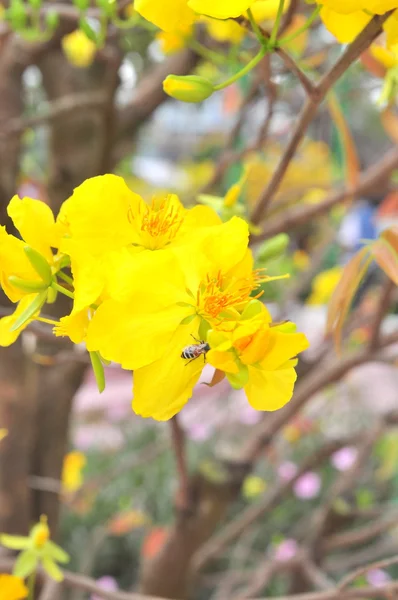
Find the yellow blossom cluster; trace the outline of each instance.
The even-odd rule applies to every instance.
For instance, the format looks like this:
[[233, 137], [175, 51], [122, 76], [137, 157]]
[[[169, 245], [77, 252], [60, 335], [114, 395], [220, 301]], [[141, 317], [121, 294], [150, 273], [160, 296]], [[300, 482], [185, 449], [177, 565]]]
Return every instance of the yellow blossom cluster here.
[[[190, 398], [206, 361], [216, 368], [216, 381], [226, 377], [234, 388], [244, 388], [250, 404], [260, 410], [276, 410], [290, 400], [294, 388], [296, 355], [309, 346], [305, 336], [296, 332], [293, 323], [274, 324], [268, 311], [258, 298], [259, 287], [272, 278], [253, 268], [253, 258], [248, 246], [248, 223], [236, 216], [223, 223], [213, 208], [201, 205], [187, 210], [174, 193], [152, 198], [150, 205], [129, 189], [123, 179], [114, 175], [105, 175], [85, 180], [63, 204], [56, 221], [48, 205], [36, 200], [14, 197], [8, 207], [8, 212], [22, 240], [0, 228], [0, 280], [3, 290], [17, 306], [14, 314], [0, 320], [0, 344], [9, 345], [34, 318], [53, 323], [55, 335], [67, 336], [75, 343], [86, 343], [98, 380], [101, 376], [102, 362], [112, 361], [134, 372], [133, 409], [139, 415], [165, 421], [177, 413]], [[72, 312], [55, 323], [40, 314], [46, 302], [52, 302], [59, 292], [74, 298]]]

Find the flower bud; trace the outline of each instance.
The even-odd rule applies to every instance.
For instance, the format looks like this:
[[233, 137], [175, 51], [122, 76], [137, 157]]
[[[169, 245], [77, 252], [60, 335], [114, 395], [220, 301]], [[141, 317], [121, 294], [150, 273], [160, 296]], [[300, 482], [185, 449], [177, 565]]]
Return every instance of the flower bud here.
[[42, 4], [42, 0], [29, 0], [29, 3], [34, 10], [38, 10], [41, 6]]
[[10, 23], [13, 29], [17, 31], [24, 28], [27, 22], [27, 15], [24, 3], [19, 0], [13, 0], [6, 12], [6, 18]]
[[14, 287], [27, 293], [28, 294], [45, 290], [47, 286], [44, 282], [36, 281], [31, 281], [25, 280], [16, 276], [8, 276], [8, 280]]
[[260, 246], [257, 255], [257, 259], [261, 262], [265, 262], [272, 259], [277, 257], [284, 253], [289, 243], [289, 237], [286, 233], [281, 233], [266, 241]]
[[166, 94], [178, 100], [194, 103], [200, 102], [211, 96], [215, 89], [212, 83], [204, 77], [194, 75], [184, 76], [170, 75], [163, 81], [163, 88]]
[[45, 543], [49, 540], [50, 534], [49, 528], [47, 522], [47, 517], [43, 515], [40, 518], [40, 523], [37, 524], [32, 528], [30, 536], [31, 537], [34, 548], [39, 549], [43, 547]]
[[52, 31], [54, 31], [58, 26], [60, 21], [59, 14], [55, 11], [50, 11], [45, 14], [45, 21], [48, 28]]
[[89, 7], [90, 1], [91, 0], [73, 0], [73, 4], [81, 11], [85, 11]]

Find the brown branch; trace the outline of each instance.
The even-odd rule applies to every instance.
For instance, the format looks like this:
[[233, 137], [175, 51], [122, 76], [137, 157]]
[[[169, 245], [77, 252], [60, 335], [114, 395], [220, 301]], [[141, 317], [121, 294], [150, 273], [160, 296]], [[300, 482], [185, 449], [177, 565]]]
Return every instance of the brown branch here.
[[184, 432], [183, 431], [178, 420], [178, 416], [176, 415], [170, 420], [173, 450], [175, 455], [178, 476], [179, 480], [179, 488], [177, 496], [177, 508], [182, 511], [188, 511], [190, 508], [189, 479], [186, 461], [185, 440]]
[[304, 207], [296, 207], [282, 215], [268, 222], [259, 236], [255, 237], [255, 241], [259, 241], [275, 235], [281, 232], [287, 232], [309, 221], [313, 218], [323, 214], [337, 204], [342, 202], [347, 199], [360, 196], [364, 193], [379, 181], [388, 177], [393, 170], [398, 166], [398, 147], [393, 147], [385, 154], [381, 160], [367, 169], [362, 173], [356, 186], [352, 187], [348, 186], [329, 195], [323, 201], [318, 204]]
[[107, 97], [105, 93], [101, 91], [89, 92], [71, 94], [50, 102], [45, 102], [45, 110], [41, 113], [33, 115], [29, 117], [12, 119], [9, 121], [0, 123], [0, 137], [5, 137], [22, 132], [28, 128], [36, 127], [43, 124], [49, 123], [58, 118], [63, 117], [75, 111], [84, 108], [94, 108], [101, 107], [106, 103]]
[[331, 69], [312, 90], [308, 91], [305, 86], [309, 96], [303, 109], [293, 133], [277, 167], [268, 185], [262, 193], [254, 210], [251, 219], [254, 224], [260, 223], [264, 216], [270, 202], [280, 186], [291, 159], [295, 153], [303, 137], [319, 106], [327, 93], [347, 69], [374, 40], [381, 32], [383, 23], [390, 15], [390, 13], [381, 16], [376, 15], [369, 23]]
[[338, 586], [338, 590], [342, 590], [345, 588], [357, 578], [363, 575], [370, 570], [375, 569], [382, 569], [394, 565], [398, 563], [398, 555], [390, 558], [385, 559], [369, 564], [350, 573], [341, 580]]
[[323, 540], [321, 546], [322, 551], [329, 552], [346, 548], [350, 546], [362, 544], [392, 528], [398, 523], [398, 512], [396, 512], [391, 515], [383, 517], [375, 521], [358, 528], [332, 535]]

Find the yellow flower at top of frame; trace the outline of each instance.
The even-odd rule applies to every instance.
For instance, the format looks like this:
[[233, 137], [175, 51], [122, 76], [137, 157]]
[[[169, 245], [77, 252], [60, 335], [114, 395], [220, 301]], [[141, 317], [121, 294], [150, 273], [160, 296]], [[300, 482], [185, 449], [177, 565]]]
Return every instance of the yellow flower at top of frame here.
[[211, 37], [220, 42], [227, 42], [235, 44], [240, 42], [246, 34], [246, 30], [235, 21], [230, 19], [220, 20], [207, 17], [202, 17], [201, 21], [204, 22], [208, 33]]
[[[277, 14], [280, 2], [279, 0], [256, 0], [250, 7], [254, 18], [257, 23], [260, 23], [265, 21], [270, 20], [275, 18]], [[286, 12], [290, 4], [290, 0], [285, 0], [283, 8], [283, 13]]]
[[211, 349], [207, 354], [207, 361], [217, 369], [224, 371], [232, 387], [239, 389], [243, 388], [251, 406], [257, 410], [273, 411], [282, 407], [291, 399], [296, 379], [295, 367], [297, 362], [295, 358], [297, 354], [308, 348], [308, 341], [304, 334], [295, 332], [295, 324], [287, 323], [278, 325], [273, 324], [270, 315], [263, 305], [260, 312], [247, 320], [243, 312], [241, 321], [237, 322], [232, 330], [215, 329], [208, 332], [207, 339]]
[[74, 312], [78, 312], [93, 304], [106, 293], [107, 276], [119, 262], [119, 254], [123, 251], [136, 258], [146, 251], [163, 250], [192, 244], [209, 228], [222, 222], [214, 211], [208, 207], [198, 206], [191, 209], [185, 209], [176, 195], [170, 194], [164, 197], [155, 197], [149, 206], [139, 195], [132, 192], [121, 177], [113, 175], [105, 175], [89, 179], [75, 189], [73, 195], [64, 203], [56, 223], [64, 235], [61, 246], [62, 251], [70, 256], [75, 288]]
[[83, 476], [82, 472], [87, 462], [85, 455], [78, 451], [70, 451], [64, 458], [62, 476], [62, 485], [64, 490], [68, 493], [77, 491], [83, 485]]
[[96, 44], [91, 40], [87, 36], [82, 30], [78, 29], [67, 35], [62, 38], [62, 48], [69, 62], [76, 67], [81, 68], [89, 67], [93, 63], [97, 48]]
[[387, 48], [389, 48], [397, 43], [398, 43], [398, 10], [395, 10], [391, 16], [387, 19], [383, 25], [383, 28], [386, 34], [387, 40], [386, 39], [387, 44]]
[[324, 5], [320, 12], [321, 19], [326, 27], [337, 39], [340, 43], [350, 43], [355, 39], [368, 23], [371, 19], [372, 15], [360, 10], [353, 12], [345, 13], [341, 13], [327, 7]]
[[146, 19], [156, 25], [161, 29], [168, 32], [174, 31], [193, 23], [197, 14], [220, 19], [236, 18], [246, 12], [253, 4], [257, 0], [170, 0], [166, 2], [163, 0], [136, 0], [134, 6], [137, 12]]
[[343, 270], [342, 266], [337, 266], [322, 272], [315, 277], [312, 284], [312, 292], [306, 303], [312, 305], [318, 305], [327, 304], [331, 297], [341, 277]]
[[58, 247], [59, 241], [54, 222], [54, 217], [49, 206], [43, 202], [26, 197], [21, 200], [18, 196], [14, 196], [7, 207], [7, 211], [12, 220], [15, 227], [21, 235], [21, 239], [7, 233], [5, 227], [0, 227], [0, 286], [12, 302], [16, 302], [33, 291], [25, 292], [8, 281], [10, 276], [16, 276], [23, 280], [40, 283], [41, 279], [24, 252], [24, 247], [28, 245], [41, 254], [50, 265], [55, 264], [52, 249]]
[[25, 599], [28, 595], [28, 589], [25, 585], [22, 579], [13, 575], [7, 574], [0, 574], [0, 600], [21, 600]]

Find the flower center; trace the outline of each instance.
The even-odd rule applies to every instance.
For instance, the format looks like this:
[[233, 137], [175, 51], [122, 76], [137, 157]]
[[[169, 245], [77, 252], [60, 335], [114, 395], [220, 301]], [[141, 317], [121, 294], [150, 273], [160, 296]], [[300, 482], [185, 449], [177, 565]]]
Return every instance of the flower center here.
[[177, 235], [182, 225], [184, 219], [182, 208], [171, 201], [171, 194], [160, 201], [157, 198], [153, 199], [150, 205], [145, 207], [144, 214], [140, 214], [141, 220], [141, 232], [149, 236], [147, 247], [151, 249], [155, 249], [166, 245], [173, 241]]
[[[237, 279], [224, 276], [220, 271], [215, 276], [211, 277], [208, 275], [201, 283], [198, 290], [196, 299], [198, 313], [205, 318], [218, 319], [222, 313], [227, 313], [230, 309], [239, 310], [249, 298], [252, 291], [258, 288], [264, 279], [259, 271], [253, 271], [252, 276], [248, 278], [241, 278]], [[254, 297], [257, 298], [263, 293], [261, 292]]]

